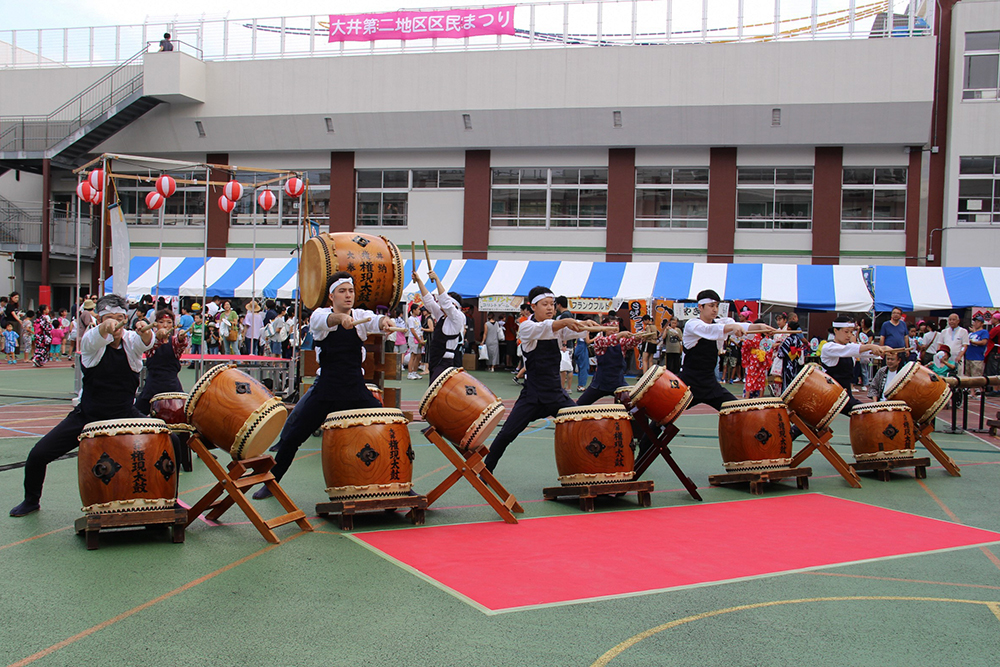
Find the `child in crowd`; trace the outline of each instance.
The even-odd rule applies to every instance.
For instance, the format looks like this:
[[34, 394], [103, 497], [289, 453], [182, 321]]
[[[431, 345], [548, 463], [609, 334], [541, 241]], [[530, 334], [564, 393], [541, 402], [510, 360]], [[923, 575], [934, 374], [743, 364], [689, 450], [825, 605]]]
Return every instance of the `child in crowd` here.
[[66, 334], [65, 330], [60, 326], [56, 326], [59, 322], [58, 318], [53, 320], [54, 327], [52, 328], [50, 348], [49, 352], [52, 359], [58, 359], [61, 352], [63, 340]]
[[573, 367], [572, 353], [570, 349], [563, 343], [560, 350], [560, 371], [563, 389], [569, 394], [572, 389]]
[[13, 330], [13, 322], [8, 322], [3, 333], [4, 343], [4, 351], [7, 357], [7, 364], [16, 364], [17, 362], [15, 356], [19, 334]]
[[34, 331], [34, 320], [35, 314], [33, 310], [29, 310], [22, 319], [21, 330], [21, 347], [23, 354], [23, 359], [25, 363], [29, 362], [33, 355]]
[[946, 347], [942, 347], [939, 351], [935, 353], [929, 366], [932, 371], [939, 376], [944, 377], [955, 374], [957, 370], [957, 364], [950, 359], [950, 350]]

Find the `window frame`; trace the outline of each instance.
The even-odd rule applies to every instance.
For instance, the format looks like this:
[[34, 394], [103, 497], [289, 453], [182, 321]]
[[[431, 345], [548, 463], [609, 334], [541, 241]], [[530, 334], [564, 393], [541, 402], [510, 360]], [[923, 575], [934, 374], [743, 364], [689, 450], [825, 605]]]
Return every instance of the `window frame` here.
[[[775, 231], [790, 232], [811, 232], [814, 214], [815, 166], [755, 166], [745, 165], [737, 167], [736, 218], [736, 230], [767, 232]], [[776, 214], [779, 206], [778, 192], [798, 193], [809, 192], [809, 218], [779, 218]], [[755, 190], [761, 191], [771, 190], [770, 216], [758, 218], [740, 215], [740, 191], [747, 192]], [[809, 183], [778, 183], [777, 174], [779, 170], [794, 172], [809, 170]], [[740, 170], [770, 170], [772, 174], [770, 182], [765, 181], [740, 183]]]
[[[708, 202], [710, 183], [710, 169], [709, 165], [693, 166], [660, 166], [644, 165], [635, 169], [633, 224], [634, 229], [708, 229]], [[674, 196], [675, 191], [696, 191], [705, 193], [705, 217], [684, 217], [675, 215]], [[669, 192], [670, 202], [670, 210], [667, 216], [640, 216], [639, 210], [640, 194], [651, 191]], [[669, 170], [670, 181], [666, 183], [640, 183], [640, 170], [655, 170]], [[676, 172], [696, 170], [705, 171], [705, 183], [697, 183], [677, 182]], [[645, 222], [654, 224], [639, 224]]]
[[[1000, 225], [1000, 156], [959, 156], [959, 172], [956, 186], [956, 213], [955, 224], [963, 226], [978, 226], [982, 227]], [[963, 211], [963, 200], [983, 200], [983, 197], [963, 197], [961, 193], [962, 183], [971, 181], [988, 181], [992, 183], [992, 195], [988, 200], [992, 210], [986, 211]], [[971, 159], [988, 159], [993, 158], [993, 173], [962, 173], [962, 160]], [[963, 216], [986, 217], [990, 220], [962, 220]]]
[[[609, 171], [607, 166], [576, 166], [568, 167], [557, 166], [553, 167], [491, 167], [490, 229], [534, 229], [577, 230], [607, 229], [607, 198]], [[577, 193], [575, 215], [553, 215], [552, 193], [573, 191]], [[521, 215], [521, 192], [544, 192], [544, 216]], [[494, 210], [494, 193], [498, 191], [509, 191], [517, 193], [517, 207], [514, 215], [495, 215]], [[604, 216], [581, 215], [584, 206], [583, 197], [586, 192], [603, 194]], [[553, 182], [553, 172], [568, 172], [577, 171], [576, 183]], [[497, 182], [498, 171], [517, 171], [517, 183]], [[584, 172], [592, 172], [591, 177], [603, 178], [603, 182], [584, 182]], [[536, 172], [525, 182], [525, 172]], [[521, 221], [534, 221], [542, 224], [526, 224]], [[559, 224], [560, 221], [567, 222], [575, 221], [576, 224]], [[545, 174], [544, 182], [539, 179], [543, 170]]]
[[[846, 166], [842, 168], [841, 193], [841, 210], [840, 215], [842, 232], [891, 232], [896, 233], [906, 231], [906, 216], [909, 204], [908, 198], [909, 170], [908, 166], [865, 166]], [[876, 196], [877, 192], [902, 192], [903, 200], [903, 213], [901, 218], [885, 218], [879, 219], [876, 215]], [[846, 191], [860, 191], [871, 192], [871, 216], [864, 218], [849, 218], [845, 216], [845, 195]], [[872, 172], [872, 183], [846, 183], [847, 171], [852, 170], [861, 170], [869, 168]], [[903, 170], [905, 180], [901, 183], [878, 183], [879, 170]], [[894, 226], [876, 228], [877, 224]]]
[[[1000, 102], [1000, 30], [986, 30], [984, 31], [968, 31], [964, 34], [965, 40], [963, 47], [962, 98], [962, 103]], [[985, 57], [993, 56], [996, 60], [997, 79], [993, 88], [972, 88], [966, 87], [969, 69], [973, 58]], [[968, 35], [988, 34], [997, 33], [997, 48], [980, 49], [968, 47]]]

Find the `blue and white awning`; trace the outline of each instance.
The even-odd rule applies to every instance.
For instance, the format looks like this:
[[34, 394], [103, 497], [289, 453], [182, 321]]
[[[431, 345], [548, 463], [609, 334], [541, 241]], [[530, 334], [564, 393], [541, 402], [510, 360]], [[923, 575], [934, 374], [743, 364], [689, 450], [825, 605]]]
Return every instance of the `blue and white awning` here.
[[[205, 294], [209, 297], [255, 297], [292, 299], [297, 296], [297, 259], [293, 258], [208, 258], [207, 262], [201, 257], [194, 258], [172, 257], [133, 257], [130, 262], [129, 273], [128, 297], [137, 298], [144, 294], [157, 294], [165, 296], [200, 297]], [[112, 290], [112, 279], [106, 281], [106, 291]]]
[[896, 306], [906, 311], [921, 310], [945, 310], [972, 307], [1000, 307], [1000, 267], [923, 267], [875, 266], [874, 273], [875, 311], [888, 311]]

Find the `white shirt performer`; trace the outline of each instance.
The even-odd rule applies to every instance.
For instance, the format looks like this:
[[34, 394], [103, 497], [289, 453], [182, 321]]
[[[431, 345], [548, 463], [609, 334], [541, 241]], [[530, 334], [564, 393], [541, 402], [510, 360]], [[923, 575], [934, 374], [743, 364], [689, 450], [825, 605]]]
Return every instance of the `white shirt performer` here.
[[462, 299], [458, 293], [446, 293], [435, 271], [428, 271], [428, 279], [436, 283], [437, 291], [432, 296], [415, 270], [412, 276], [420, 289], [424, 304], [435, 323], [427, 353], [427, 361], [429, 372], [429, 383], [432, 384], [440, 374], [449, 368], [462, 365], [461, 342], [466, 323], [465, 315], [462, 311]]

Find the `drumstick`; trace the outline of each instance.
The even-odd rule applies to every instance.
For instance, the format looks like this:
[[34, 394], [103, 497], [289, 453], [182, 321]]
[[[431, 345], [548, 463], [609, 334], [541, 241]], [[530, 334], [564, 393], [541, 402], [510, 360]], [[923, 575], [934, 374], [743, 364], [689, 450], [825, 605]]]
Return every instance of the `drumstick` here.
[[431, 265], [431, 261], [426, 240], [423, 241], [423, 246], [425, 254], [426, 259], [428, 264], [428, 270], [431, 270], [430, 265]]
[[417, 268], [416, 259], [415, 246], [415, 242], [411, 241], [412, 268], [412, 271], [416, 272], [416, 266]]
[[353, 321], [353, 325], [355, 326], [369, 322], [373, 318], [369, 317], [367, 317], [362, 319], [356, 320]]

